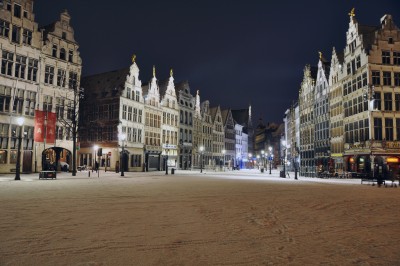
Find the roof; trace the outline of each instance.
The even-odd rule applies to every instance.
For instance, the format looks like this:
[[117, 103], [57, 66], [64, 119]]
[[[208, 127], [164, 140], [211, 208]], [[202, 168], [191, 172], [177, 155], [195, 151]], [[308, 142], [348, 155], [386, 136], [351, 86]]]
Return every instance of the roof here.
[[42, 26], [38, 29], [40, 30], [38, 31], [43, 30], [43, 39], [46, 40], [47, 40], [47, 37], [49, 33], [54, 32], [55, 28], [56, 21], [52, 23], [44, 26]]
[[379, 31], [380, 26], [370, 26], [358, 24], [358, 32], [361, 36], [362, 34], [362, 40], [364, 49], [368, 52], [372, 47], [372, 46], [375, 42], [375, 33], [378, 29]]
[[210, 115], [213, 122], [215, 121], [215, 117], [217, 113], [218, 107], [211, 107], [209, 110]]
[[316, 66], [310, 66], [310, 70], [311, 78], [315, 80], [317, 79], [318, 69], [318, 67]]
[[158, 82], [160, 97], [165, 96], [167, 88], [169, 83], [169, 79], [164, 79], [166, 80], [162, 80], [158, 81]]
[[338, 60], [339, 64], [343, 64], [344, 60], [344, 52], [339, 52], [337, 53], [336, 53]]
[[248, 126], [249, 114], [249, 110], [247, 107], [246, 109], [232, 110], [231, 111], [233, 119], [239, 124], [243, 126]]
[[181, 91], [187, 89], [189, 92], [190, 94], [190, 89], [189, 82], [190, 81], [186, 80], [175, 84], [175, 89], [177, 97], [178, 96], [180, 92]]
[[330, 69], [331, 63], [329, 61], [323, 60], [322, 62], [324, 71], [325, 73], [325, 77], [328, 78], [330, 73]]
[[221, 113], [223, 124], [226, 125], [230, 109], [224, 109], [226, 110], [221, 110]]
[[107, 96], [111, 96], [113, 91], [121, 93], [125, 86], [126, 78], [129, 74], [129, 68], [123, 68], [123, 69], [102, 73], [89, 76], [83, 77], [81, 81], [81, 85], [85, 90], [85, 94], [91, 97], [97, 97], [101, 98]]

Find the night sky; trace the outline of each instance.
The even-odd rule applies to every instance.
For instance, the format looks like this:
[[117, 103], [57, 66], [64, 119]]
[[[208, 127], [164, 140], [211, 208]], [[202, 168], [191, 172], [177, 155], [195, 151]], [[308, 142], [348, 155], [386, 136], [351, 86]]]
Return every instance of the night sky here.
[[252, 105], [254, 122], [262, 117], [265, 122], [281, 122], [285, 111], [293, 101], [297, 99], [305, 64], [317, 65], [318, 61], [318, 51], [322, 51], [326, 59], [330, 60], [332, 47], [336, 47], [337, 51], [343, 51], [349, 20], [348, 14], [352, 7], [356, 7], [356, 18], [360, 24], [371, 25], [379, 25], [380, 18], [385, 14], [392, 14], [396, 23], [400, 27], [400, 0], [363, 0], [275, 1], [259, 0], [241, 1], [223, 0], [175, 1], [155, 0], [151, 1], [103, 0], [37, 0], [34, 7], [37, 22], [42, 26], [59, 19], [59, 15], [65, 8], [69, 11], [76, 38], [80, 45], [80, 53], [83, 60], [83, 76], [124, 68], [130, 66], [132, 54], [136, 54], [142, 82], [147, 83], [152, 75], [152, 65], [156, 66], [157, 78], [162, 80], [169, 77], [169, 69], [173, 67], [175, 81], [189, 80], [192, 93], [200, 89], [201, 101], [209, 99], [212, 106], [220, 105], [224, 108], [242, 109]]

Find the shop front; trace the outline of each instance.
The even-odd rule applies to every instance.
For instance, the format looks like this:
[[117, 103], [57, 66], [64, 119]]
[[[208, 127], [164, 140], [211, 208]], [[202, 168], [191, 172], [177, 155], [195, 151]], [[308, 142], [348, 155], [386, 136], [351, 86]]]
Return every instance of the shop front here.
[[162, 151], [161, 146], [158, 146], [146, 145], [145, 152], [145, 171], [160, 171], [161, 169], [161, 161]]

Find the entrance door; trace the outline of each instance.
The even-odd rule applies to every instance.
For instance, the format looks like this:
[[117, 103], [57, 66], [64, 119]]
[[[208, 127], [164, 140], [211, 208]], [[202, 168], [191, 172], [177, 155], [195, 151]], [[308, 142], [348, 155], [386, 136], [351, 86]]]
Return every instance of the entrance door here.
[[22, 172], [27, 173], [31, 173], [32, 171], [32, 151], [24, 151], [23, 156], [23, 163]]

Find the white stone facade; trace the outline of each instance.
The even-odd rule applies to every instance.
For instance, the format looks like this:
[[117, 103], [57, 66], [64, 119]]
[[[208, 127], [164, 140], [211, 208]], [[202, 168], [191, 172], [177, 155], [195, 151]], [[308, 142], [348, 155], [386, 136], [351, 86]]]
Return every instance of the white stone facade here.
[[[74, 32], [70, 24], [70, 17], [67, 11], [62, 12], [59, 20], [39, 30], [33, 14], [33, 1], [27, 0], [17, 0], [4, 3], [0, 9], [0, 21], [2, 28], [0, 35], [1, 54], [0, 99], [0, 172], [9, 172], [15, 169], [18, 137], [21, 129], [16, 126], [15, 118], [22, 115], [25, 119], [22, 129], [24, 133], [21, 148], [21, 158], [22, 172], [30, 172], [39, 171], [51, 163], [54, 168], [56, 162], [62, 161], [72, 165], [72, 156], [73, 146], [72, 142], [71, 113], [78, 110], [73, 108], [74, 91], [79, 89], [82, 62], [78, 50], [79, 46], [74, 38]], [[56, 143], [34, 142], [34, 118], [35, 110], [57, 113]], [[60, 150], [56, 156], [54, 147]]]

